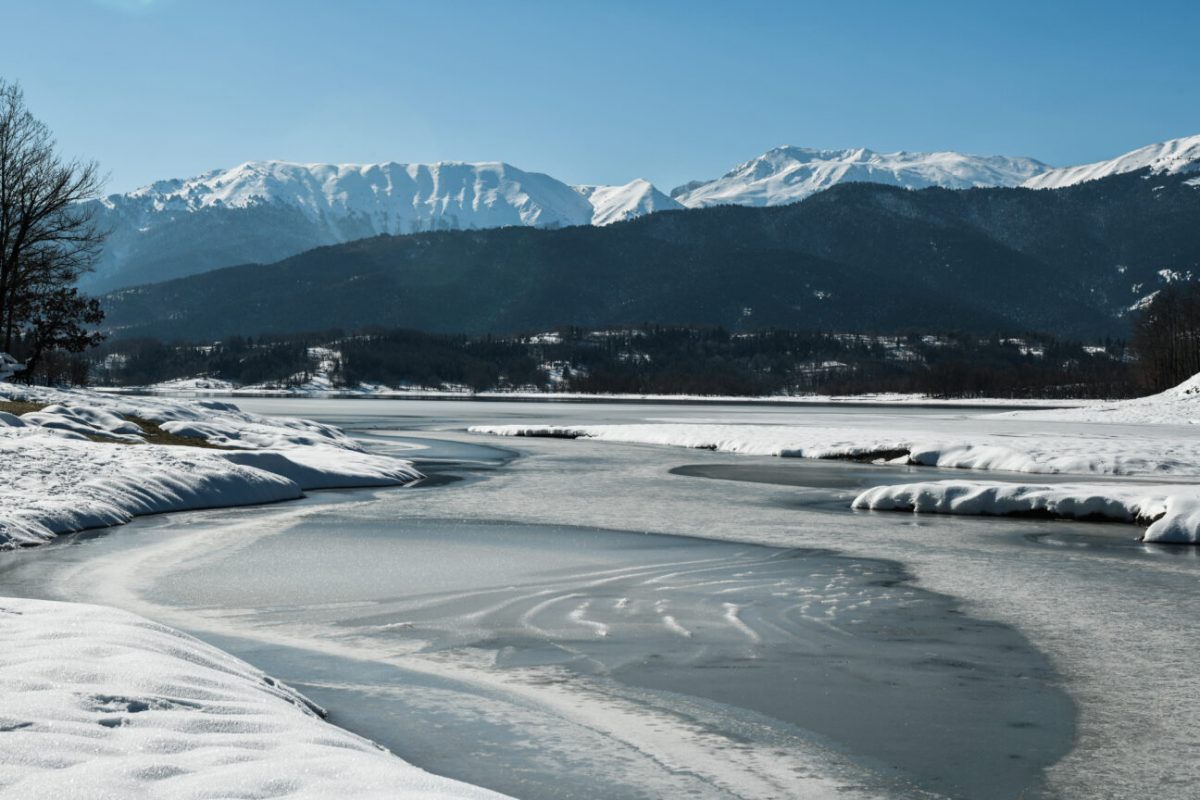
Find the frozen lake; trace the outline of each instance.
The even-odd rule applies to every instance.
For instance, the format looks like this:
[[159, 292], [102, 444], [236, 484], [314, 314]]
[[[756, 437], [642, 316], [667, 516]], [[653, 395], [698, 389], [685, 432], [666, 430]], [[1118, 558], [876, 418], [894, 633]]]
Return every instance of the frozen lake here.
[[[853, 418], [856, 425], [986, 426], [955, 409], [564, 404], [238, 399], [248, 410], [301, 415], [346, 426], [378, 448], [417, 459], [433, 479], [409, 490], [321, 493], [289, 505], [162, 516], [7, 557], [0, 575], [5, 593], [111, 603], [194, 632], [280, 677], [331, 709], [331, 720], [374, 739], [422, 767], [523, 797], [972, 797], [1194, 796], [1196, 706], [1185, 686], [1200, 640], [1182, 599], [1191, 595], [1200, 561], [1188, 550], [1142, 546], [1128, 527], [1024, 520], [949, 519], [849, 512], [848, 499], [861, 487], [906, 480], [937, 470], [744, 457], [686, 450], [559, 440], [494, 440], [462, 433], [466, 424], [518, 421], [581, 423], [691, 419], [816, 425]], [[1133, 735], [1170, 737], [1170, 747], [1140, 747]]]

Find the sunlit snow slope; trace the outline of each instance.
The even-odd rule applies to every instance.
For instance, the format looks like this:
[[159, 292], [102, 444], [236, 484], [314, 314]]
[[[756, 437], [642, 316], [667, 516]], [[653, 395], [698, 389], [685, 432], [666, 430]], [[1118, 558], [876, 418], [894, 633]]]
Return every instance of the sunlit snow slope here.
[[112, 231], [94, 273], [83, 278], [83, 288], [96, 291], [174, 278], [225, 266], [272, 262], [309, 249], [384, 234], [396, 235], [435, 230], [462, 230], [520, 226], [549, 227], [611, 223], [678, 205], [643, 179], [618, 187], [592, 186], [576, 188], [545, 174], [525, 171], [501, 162], [413, 164], [302, 164], [279, 161], [255, 161], [185, 179], [163, 180], [126, 194], [112, 195], [94, 203], [99, 224]]
[[679, 203], [661, 192], [645, 179], [637, 179], [621, 186], [606, 186], [584, 185], [574, 186], [575, 190], [588, 200], [593, 208], [592, 225], [605, 225], [630, 219], [658, 211], [667, 210], [677, 210], [683, 208]]
[[698, 181], [679, 187], [672, 192], [673, 198], [686, 207], [702, 207], [723, 204], [771, 206], [795, 202], [839, 183], [852, 182], [871, 182], [914, 188], [937, 186], [949, 188], [966, 188], [988, 186], [1014, 186], [1049, 169], [1047, 165], [1029, 158], [998, 156], [975, 156], [952, 152], [920, 153], [907, 152], [878, 153], [868, 149], [820, 150], [783, 145], [735, 167], [722, 177], [709, 181]]
[[1174, 174], [1200, 171], [1200, 134], [1146, 146], [1129, 152], [1110, 160], [1051, 170], [1035, 176], [1024, 182], [1024, 187], [1041, 189], [1065, 187], [1110, 176], [1148, 168], [1155, 174]]

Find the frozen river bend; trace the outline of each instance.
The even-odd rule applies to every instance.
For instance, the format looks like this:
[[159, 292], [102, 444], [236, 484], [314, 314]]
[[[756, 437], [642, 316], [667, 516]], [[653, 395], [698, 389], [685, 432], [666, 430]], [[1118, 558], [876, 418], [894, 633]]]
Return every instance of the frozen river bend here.
[[947, 476], [927, 468], [796, 461], [638, 445], [551, 439], [491, 440], [461, 432], [467, 425], [653, 423], [713, 417], [749, 425], [794, 424], [967, 429], [976, 424], [957, 411], [439, 403], [376, 401], [261, 401], [241, 403], [253, 410], [296, 414], [346, 426], [383, 451], [404, 454], [435, 479], [422, 488], [317, 495], [285, 506], [147, 518], [111, 532], [11, 555], [0, 574], [3, 593], [105, 602], [187, 630], [265, 669], [331, 709], [331, 719], [394, 750], [418, 766], [520, 797], [1166, 797], [1196, 795], [1198, 704], [1187, 691], [1200, 637], [1187, 605], [1200, 565], [1192, 550], [1139, 544], [1131, 527], [1066, 522], [919, 517], [850, 511], [850, 501], [865, 488]]

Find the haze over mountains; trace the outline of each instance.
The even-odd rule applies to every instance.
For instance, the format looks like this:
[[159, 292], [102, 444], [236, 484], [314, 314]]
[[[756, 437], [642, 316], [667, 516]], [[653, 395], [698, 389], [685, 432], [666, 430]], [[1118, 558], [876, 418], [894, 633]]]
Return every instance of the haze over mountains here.
[[466, 163], [346, 165], [252, 162], [186, 179], [166, 180], [95, 202], [100, 223], [112, 232], [95, 270], [81, 286], [92, 293], [175, 278], [236, 264], [269, 263], [318, 247], [384, 234], [397, 235], [440, 230], [473, 230], [514, 226], [554, 228], [584, 225], [604, 226], [656, 212], [718, 205], [777, 206], [800, 201], [840, 183], [869, 182], [908, 189], [994, 187], [1055, 188], [1143, 168], [1156, 172], [1186, 172], [1200, 165], [1200, 135], [1145, 147], [1107, 162], [1057, 169], [1029, 158], [938, 153], [878, 153], [861, 148], [836, 151], [778, 147], [711, 180], [695, 181], [675, 189], [669, 197], [643, 178], [621, 186], [572, 186], [542, 173], [528, 172], [503, 162]]

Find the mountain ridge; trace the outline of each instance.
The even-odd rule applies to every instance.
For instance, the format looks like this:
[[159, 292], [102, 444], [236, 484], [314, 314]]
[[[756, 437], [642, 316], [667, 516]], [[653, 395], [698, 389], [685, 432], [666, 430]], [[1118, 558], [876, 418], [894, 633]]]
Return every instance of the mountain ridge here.
[[869, 183], [842, 183], [802, 203], [762, 208], [723, 206], [649, 215], [605, 227], [509, 228], [378, 237], [320, 248], [271, 264], [234, 267], [110, 294], [104, 299], [114, 334], [196, 339], [332, 328], [355, 330], [375, 325], [449, 333], [525, 333], [563, 325], [606, 327], [643, 324], [718, 325], [734, 330], [771, 328], [894, 331], [927, 326], [934, 308], [938, 327], [983, 333], [1033, 331], [1074, 336], [1125, 335], [1129, 307], [1173, 274], [1200, 273], [1200, 190], [1183, 175], [1152, 175], [1144, 169], [1062, 189], [984, 188], [961, 191], [932, 188], [915, 191]]
[[689, 208], [723, 204], [770, 206], [799, 201], [839, 183], [850, 182], [870, 182], [916, 189], [932, 186], [955, 189], [995, 186], [1014, 186], [1051, 167], [1031, 158], [1000, 156], [977, 156], [950, 151], [881, 153], [865, 148], [830, 150], [783, 145], [738, 165], [719, 178], [685, 184], [673, 191], [672, 197]]
[[1148, 168], [1152, 174], [1174, 174], [1200, 171], [1200, 135], [1173, 139], [1145, 146], [1123, 154], [1115, 158], [1082, 165], [1053, 169], [1031, 178], [1022, 184], [1027, 188], [1061, 188], [1124, 173]]
[[937, 186], [951, 188], [1024, 185], [1031, 188], [1072, 184], [1138, 168], [1189, 171], [1200, 162], [1200, 135], [1148, 146], [1108, 161], [1057, 170], [1033, 159], [1003, 156], [971, 156], [951, 151], [880, 153], [862, 147], [837, 150], [781, 146], [735, 166], [719, 178], [688, 182], [667, 195], [642, 178], [617, 186], [570, 185], [544, 173], [526, 171], [501, 161], [469, 162], [342, 164], [253, 161], [187, 178], [158, 181], [130, 192], [92, 201], [100, 227], [112, 230], [93, 271], [80, 280], [82, 290], [96, 292], [170, 279], [243, 262], [270, 263], [318, 247], [379, 235], [524, 226], [543, 228], [611, 224], [662, 211], [723, 205], [776, 206], [803, 200], [839, 184], [865, 182], [915, 189]]

